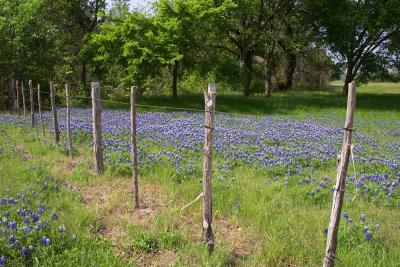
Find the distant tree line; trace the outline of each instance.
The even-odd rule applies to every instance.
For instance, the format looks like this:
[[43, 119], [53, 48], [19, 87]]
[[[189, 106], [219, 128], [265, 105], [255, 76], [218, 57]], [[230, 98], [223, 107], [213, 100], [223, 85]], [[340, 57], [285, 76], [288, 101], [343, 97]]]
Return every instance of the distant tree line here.
[[69, 83], [83, 94], [89, 94], [89, 81], [99, 80], [114, 98], [128, 96], [127, 86], [135, 84], [141, 94], [170, 94], [177, 98], [179, 91], [200, 92], [207, 80], [218, 82], [223, 90], [240, 91], [245, 97], [261, 92], [268, 96], [274, 91], [295, 89], [319, 89], [325, 87], [331, 79], [344, 77], [343, 92], [347, 92], [347, 84], [354, 79], [364, 82], [372, 79], [398, 81], [400, 65], [400, 5], [398, 0], [372, 0], [366, 1], [332, 0], [157, 0], [150, 12], [137, 10], [129, 11], [129, 0], [115, 0], [108, 7], [105, 0], [0, 0], [0, 88], [6, 93], [13, 80], [30, 79], [46, 84], [50, 80]]

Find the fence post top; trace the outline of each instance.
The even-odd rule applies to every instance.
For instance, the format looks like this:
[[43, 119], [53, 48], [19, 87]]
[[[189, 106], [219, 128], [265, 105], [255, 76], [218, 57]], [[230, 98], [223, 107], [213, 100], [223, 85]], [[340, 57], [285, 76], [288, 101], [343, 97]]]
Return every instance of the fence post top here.
[[212, 93], [215, 94], [216, 92], [216, 84], [214, 83], [209, 83], [208, 86], [208, 93]]

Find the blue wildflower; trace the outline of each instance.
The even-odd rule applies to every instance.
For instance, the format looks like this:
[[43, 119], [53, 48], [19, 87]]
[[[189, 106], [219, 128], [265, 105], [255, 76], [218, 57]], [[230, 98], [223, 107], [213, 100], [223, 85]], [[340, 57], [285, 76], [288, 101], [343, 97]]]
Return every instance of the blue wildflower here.
[[372, 237], [372, 234], [368, 229], [365, 233], [365, 241], [369, 241]]
[[52, 212], [51, 217], [52, 220], [57, 220], [58, 219], [58, 215], [54, 212]]
[[23, 247], [20, 252], [21, 256], [24, 257], [28, 254], [29, 250], [28, 252], [28, 249], [24, 248], [26, 247]]

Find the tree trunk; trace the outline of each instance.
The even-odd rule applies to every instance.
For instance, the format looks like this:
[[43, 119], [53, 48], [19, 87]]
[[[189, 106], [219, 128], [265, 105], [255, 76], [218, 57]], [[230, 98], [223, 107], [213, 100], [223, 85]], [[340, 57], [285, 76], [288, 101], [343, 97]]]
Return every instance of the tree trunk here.
[[82, 65], [81, 74], [80, 76], [81, 84], [85, 93], [85, 94], [89, 95], [89, 91], [87, 91], [87, 65], [85, 61], [82, 61], [81, 63]]
[[178, 73], [179, 61], [175, 61], [174, 63], [173, 70], [173, 76], [172, 89], [172, 93], [174, 99], [175, 97], [175, 100], [178, 96], [177, 93], [177, 89]]
[[271, 93], [271, 87], [272, 85], [271, 76], [266, 65], [264, 65], [264, 94], [266, 97], [270, 97]]
[[297, 63], [297, 58], [296, 54], [292, 53], [288, 53], [287, 56], [287, 64], [285, 68], [284, 75], [284, 84], [283, 88], [284, 90], [288, 90], [291, 89], [293, 82], [293, 78]]
[[349, 95], [348, 94], [348, 89], [349, 83], [351, 83], [352, 82], [354, 77], [352, 73], [352, 68], [348, 68], [348, 70], [347, 70], [344, 84], [343, 89], [342, 91], [345, 96]]
[[16, 92], [16, 81], [14, 77], [14, 74], [13, 77], [11, 81], [11, 93], [12, 97], [13, 109], [17, 109]]
[[253, 72], [253, 65], [252, 58], [249, 52], [244, 55], [244, 60], [241, 60], [241, 69], [243, 80], [243, 84], [244, 96], [247, 97], [251, 95], [251, 87]]

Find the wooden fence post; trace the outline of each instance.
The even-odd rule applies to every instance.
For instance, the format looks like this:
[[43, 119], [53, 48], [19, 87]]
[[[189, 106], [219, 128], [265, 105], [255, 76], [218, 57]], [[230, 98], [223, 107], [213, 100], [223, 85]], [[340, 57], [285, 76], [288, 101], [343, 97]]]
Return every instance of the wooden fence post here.
[[204, 154], [203, 177], [203, 230], [202, 235], [203, 241], [207, 241], [208, 251], [212, 252], [214, 248], [214, 235], [212, 227], [212, 162], [213, 140], [213, 133], [215, 121], [215, 113], [216, 91], [216, 85], [211, 82], [208, 86], [208, 92], [204, 92], [205, 104], [205, 133]]
[[37, 86], [38, 96], [38, 100], [39, 116], [41, 124], [42, 132], [44, 138], [46, 137], [45, 133], [45, 129], [43, 119], [43, 117], [41, 103], [41, 98], [40, 85], [39, 82]]
[[102, 132], [101, 115], [102, 109], [100, 101], [100, 86], [99, 82], [91, 82], [92, 92], [92, 101], [93, 133], [93, 146], [95, 165], [95, 170], [97, 174], [101, 174], [103, 171], [103, 164], [102, 141], [102, 137], [101, 130]]
[[59, 137], [60, 133], [59, 131], [57, 114], [55, 97], [54, 86], [54, 82], [52, 81], [50, 81], [50, 88], [51, 106], [53, 114], [53, 118], [54, 130], [56, 144], [59, 144]]
[[26, 107], [25, 96], [24, 85], [22, 80], [21, 85], [22, 100], [23, 102], [23, 112], [25, 118], [26, 116]]
[[354, 81], [349, 84], [347, 108], [346, 119], [344, 129], [343, 145], [336, 180], [336, 184], [334, 188], [331, 214], [328, 229], [326, 248], [323, 266], [326, 267], [334, 266], [334, 262], [336, 257], [337, 237], [341, 213], [345, 190], [345, 183], [351, 150], [352, 131], [356, 99], [356, 87]]
[[20, 109], [19, 94], [19, 80], [16, 80], [16, 106], [18, 114], [18, 116], [22, 115], [20, 113]]
[[132, 172], [132, 181], [133, 193], [134, 207], [137, 208], [139, 207], [139, 199], [138, 182], [137, 163], [138, 165], [137, 158], [137, 147], [136, 132], [137, 134], [136, 127], [136, 86], [132, 86], [131, 89], [131, 99], [130, 97], [131, 103], [131, 150]]
[[35, 127], [35, 123], [34, 106], [34, 100], [33, 89], [32, 80], [29, 80], [30, 99], [31, 118], [31, 125], [33, 129]]
[[65, 84], [66, 98], [66, 121], [67, 123], [66, 127], [68, 143], [70, 159], [72, 160], [73, 158], [73, 150], [72, 139], [70, 123], [70, 115], [69, 96], [69, 89], [68, 84]]

